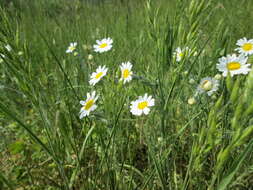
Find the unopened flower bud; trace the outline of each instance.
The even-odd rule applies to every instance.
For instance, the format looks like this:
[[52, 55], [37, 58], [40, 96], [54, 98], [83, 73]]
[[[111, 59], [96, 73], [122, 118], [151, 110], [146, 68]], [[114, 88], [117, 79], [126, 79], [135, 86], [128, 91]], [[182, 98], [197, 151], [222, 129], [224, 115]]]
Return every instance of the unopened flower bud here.
[[189, 82], [190, 84], [194, 84], [195, 82], [195, 80], [194, 79], [190, 79]]
[[191, 105], [196, 104], [196, 99], [192, 97], [193, 98], [189, 98], [188, 100], [188, 104]]
[[221, 74], [216, 74], [214, 78], [217, 80], [221, 80], [222, 76]]
[[207, 80], [203, 82], [202, 87], [205, 91], [210, 91], [213, 87], [213, 83], [211, 81]]
[[89, 54], [88, 56], [88, 60], [92, 60], [93, 59], [93, 55]]

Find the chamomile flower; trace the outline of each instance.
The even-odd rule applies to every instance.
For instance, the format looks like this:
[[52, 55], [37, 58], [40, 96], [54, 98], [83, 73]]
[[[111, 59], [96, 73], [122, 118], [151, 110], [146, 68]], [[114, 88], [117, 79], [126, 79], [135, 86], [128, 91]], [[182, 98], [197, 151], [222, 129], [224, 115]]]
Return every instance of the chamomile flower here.
[[93, 44], [94, 51], [97, 52], [101, 53], [109, 51], [112, 47], [113, 40], [110, 38], [105, 38], [101, 40], [96, 40], [96, 43], [98, 44], [94, 45]]
[[131, 102], [130, 111], [133, 115], [135, 115], [139, 116], [143, 114], [147, 115], [150, 111], [150, 107], [154, 106], [155, 104], [155, 100], [151, 97], [153, 96], [149, 96], [146, 94], [143, 96], [138, 96], [140, 97], [136, 100]]
[[100, 79], [106, 75], [108, 68], [106, 68], [106, 66], [101, 67], [100, 65], [96, 70], [96, 72], [93, 72], [91, 75], [90, 79], [89, 84], [94, 86], [96, 83], [100, 81]]
[[120, 81], [124, 80], [123, 81], [124, 85], [126, 82], [130, 82], [132, 79], [133, 72], [131, 71], [132, 67], [132, 64], [129, 62], [125, 62], [127, 63], [122, 63], [120, 67], [121, 71], [121, 76]]
[[98, 94], [97, 96], [95, 91], [94, 91], [90, 94], [91, 93], [87, 93], [87, 99], [84, 101], [80, 101], [80, 103], [82, 106], [81, 110], [80, 111], [80, 119], [89, 115], [91, 111], [94, 111], [97, 107], [97, 105], [95, 104], [98, 98]]
[[185, 55], [189, 52], [189, 48], [187, 47], [183, 49], [182, 50], [179, 46], [174, 53], [175, 58], [176, 56], [176, 61], [179, 62], [180, 62]]
[[217, 64], [217, 69], [221, 72], [223, 72], [222, 76], [226, 77], [229, 71], [231, 76], [242, 74], [246, 75], [252, 69], [248, 68], [250, 67], [250, 64], [246, 64], [248, 58], [243, 55], [237, 56], [234, 54], [230, 55], [225, 56], [227, 57], [223, 57], [218, 60], [219, 62], [219, 64]]
[[66, 53], [71, 53], [75, 51], [76, 50], [77, 42], [73, 42], [72, 44], [71, 42], [67, 50], [66, 49]]
[[211, 96], [214, 92], [218, 90], [219, 84], [218, 80], [215, 79], [210, 77], [207, 77], [203, 78], [200, 82], [200, 83], [197, 88], [197, 92], [201, 94], [201, 93], [205, 93], [205, 92], [209, 95], [207, 96]]
[[249, 55], [253, 54], [253, 39], [247, 40], [245, 37], [237, 41], [236, 45], [240, 46], [239, 47], [239, 48], [234, 49], [236, 50], [240, 53], [246, 56]]

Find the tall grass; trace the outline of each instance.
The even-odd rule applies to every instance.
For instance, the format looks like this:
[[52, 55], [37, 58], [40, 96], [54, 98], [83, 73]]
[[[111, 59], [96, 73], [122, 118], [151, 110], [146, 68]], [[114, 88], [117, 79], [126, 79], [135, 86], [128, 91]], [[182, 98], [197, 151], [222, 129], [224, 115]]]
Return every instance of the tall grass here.
[[[253, 70], [246, 76], [228, 77], [222, 78], [219, 91], [212, 97], [202, 95], [197, 97], [197, 103], [193, 105], [187, 104], [187, 100], [195, 95], [196, 88], [201, 78], [217, 74], [216, 64], [220, 57], [233, 52], [236, 40], [245, 36], [252, 39], [253, 33], [251, 22], [253, 18], [251, 8], [253, 3], [249, 1], [238, 1], [192, 0], [168, 1], [164, 0], [112, 1], [93, 3], [82, 1], [47, 1], [38, 0], [27, 3], [20, 1], [1, 6], [0, 53], [4, 55], [0, 67], [1, 80], [0, 85], [0, 116], [1, 154], [0, 158], [1, 164], [0, 187], [14, 189], [88, 189], [133, 190], [202, 189], [251, 189], [253, 142], [250, 138], [253, 132], [252, 119], [253, 106], [252, 102]], [[130, 102], [146, 92], [155, 98], [155, 105], [149, 115], [138, 117], [131, 115], [129, 110]], [[85, 99], [86, 93], [95, 89], [100, 96], [97, 110], [88, 117], [79, 120], [79, 101]], [[133, 64], [134, 80], [126, 86], [118, 82], [120, 74], [119, 64], [130, 60]], [[96, 40], [111, 36], [113, 40], [113, 50], [102, 54], [95, 53], [91, 47]], [[94, 87], [89, 86], [89, 75], [100, 65], [105, 65], [109, 68], [108, 75]], [[192, 50], [179, 64], [172, 53], [179, 47], [188, 47]], [[65, 54], [68, 43], [78, 41], [77, 56]], [[5, 44], [11, 45], [12, 51], [5, 50]], [[88, 59], [89, 53], [94, 56], [93, 60]], [[190, 83], [191, 78], [196, 82]]]

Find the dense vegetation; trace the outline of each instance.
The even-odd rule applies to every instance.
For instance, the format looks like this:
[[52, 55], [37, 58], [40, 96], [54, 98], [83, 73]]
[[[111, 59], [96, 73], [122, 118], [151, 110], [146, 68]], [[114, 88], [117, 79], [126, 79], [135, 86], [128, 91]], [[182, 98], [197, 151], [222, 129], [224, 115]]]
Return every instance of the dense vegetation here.
[[[242, 38], [253, 39], [253, 1], [247, 0], [108, 0], [101, 1], [63, 0], [5, 0], [0, 2], [0, 140], [0, 189], [37, 190], [53, 189], [76, 190], [192, 190], [244, 190], [253, 189], [253, 161], [252, 157], [253, 143], [252, 135], [253, 131], [253, 70], [244, 74], [223, 76], [217, 68], [220, 57], [235, 53], [238, 55], [236, 41]], [[153, 97], [154, 103], [147, 115], [135, 116], [130, 109], [130, 104], [146, 93]], [[97, 108], [87, 116], [80, 119], [81, 100], [86, 101], [87, 93], [94, 91], [100, 96], [96, 102]], [[132, 62], [133, 79], [126, 83], [120, 82], [121, 73], [120, 64], [127, 61]], [[110, 37], [113, 41], [110, 51], [101, 53], [95, 52], [93, 46], [99, 40]], [[106, 75], [94, 86], [89, 83], [91, 74], [99, 67], [105, 65], [108, 69]], [[205, 77], [215, 77], [218, 87], [208, 94], [213, 86]], [[65, 53], [71, 42], [78, 42], [73, 52]], [[179, 60], [175, 53], [179, 47], [183, 50]], [[253, 63], [252, 55], [247, 58], [247, 64]], [[205, 85], [200, 86], [204, 79]]]

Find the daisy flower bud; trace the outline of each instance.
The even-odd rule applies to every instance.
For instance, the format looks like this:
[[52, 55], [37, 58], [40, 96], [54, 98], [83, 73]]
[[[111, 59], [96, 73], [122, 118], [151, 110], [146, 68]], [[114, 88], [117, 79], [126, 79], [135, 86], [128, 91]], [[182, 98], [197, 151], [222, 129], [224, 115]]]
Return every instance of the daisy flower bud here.
[[194, 79], [190, 79], [189, 82], [190, 84], [194, 84], [195, 82], [195, 80]]
[[88, 60], [92, 60], [93, 59], [93, 55], [91, 54], [88, 55]]
[[221, 80], [222, 76], [221, 74], [217, 74], [213, 77], [217, 80]]
[[200, 85], [199, 83], [197, 90], [199, 94], [200, 92], [200, 94], [205, 92], [206, 94], [207, 92], [208, 96], [210, 96], [215, 92], [218, 90], [219, 85], [219, 81], [213, 78], [209, 77], [207, 77], [203, 78], [200, 82]]
[[196, 99], [193, 97], [192, 97], [188, 99], [188, 104], [191, 105], [196, 104]]

